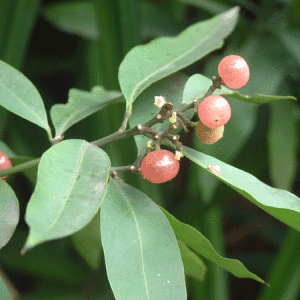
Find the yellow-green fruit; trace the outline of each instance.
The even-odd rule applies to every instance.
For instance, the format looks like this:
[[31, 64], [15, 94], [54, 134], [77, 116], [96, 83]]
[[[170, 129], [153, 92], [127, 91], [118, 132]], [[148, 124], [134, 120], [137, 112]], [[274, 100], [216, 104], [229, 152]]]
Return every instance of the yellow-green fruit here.
[[224, 125], [221, 126], [216, 128], [209, 128], [204, 125], [201, 121], [199, 121], [196, 126], [195, 128], [197, 136], [201, 142], [205, 143], [206, 144], [213, 144], [215, 143], [223, 137], [224, 127]]

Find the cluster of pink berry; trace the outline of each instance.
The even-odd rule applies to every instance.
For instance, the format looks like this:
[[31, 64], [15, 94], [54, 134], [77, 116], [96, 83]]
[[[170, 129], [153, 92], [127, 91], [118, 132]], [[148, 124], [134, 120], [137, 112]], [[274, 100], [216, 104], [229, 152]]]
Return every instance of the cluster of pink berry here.
[[[217, 95], [212, 95], [205, 98], [198, 107], [198, 113], [200, 121], [196, 124], [196, 133], [200, 141], [206, 144], [213, 144], [223, 137], [224, 126], [229, 120], [231, 116], [231, 107], [224, 97]], [[141, 171], [144, 177], [149, 181], [153, 183], [163, 183], [171, 180], [178, 174], [180, 164], [174, 153], [169, 151], [160, 149], [152, 152], [145, 156], [141, 164]], [[220, 62], [218, 68], [219, 75], [223, 83], [230, 88], [237, 89], [246, 85], [250, 77], [250, 73], [249, 68], [246, 62], [242, 57], [235, 55], [231, 55], [223, 58]], [[207, 168], [220, 177], [220, 167], [212, 165]]]
[[[231, 108], [228, 102], [224, 97], [217, 95], [212, 95], [205, 98], [198, 107], [198, 113], [200, 121], [198, 123], [196, 127], [196, 134], [200, 141], [206, 144], [214, 144], [223, 137], [224, 130], [224, 126], [229, 120], [231, 116]], [[237, 89], [246, 85], [250, 77], [250, 73], [249, 68], [246, 62], [242, 57], [235, 55], [231, 55], [223, 58], [220, 62], [218, 68], [218, 72], [224, 84], [230, 88]]]
[[[198, 107], [198, 113], [200, 121], [196, 124], [196, 133], [201, 142], [208, 144], [213, 144], [223, 137], [224, 126], [229, 120], [231, 116], [231, 109], [229, 104], [226, 99], [218, 95], [212, 95], [205, 98]], [[163, 183], [171, 180], [178, 174], [180, 165], [179, 162], [180, 157], [178, 157], [173, 153], [167, 150], [160, 149], [151, 152], [143, 158], [141, 165], [141, 171], [144, 177], [149, 181], [153, 183]], [[230, 88], [235, 89], [245, 86], [249, 79], [250, 75], [249, 68], [246, 62], [242, 57], [235, 55], [230, 55], [221, 60], [218, 67], [218, 73], [223, 83]], [[7, 169], [12, 167], [12, 163], [4, 153], [0, 152], [0, 171]], [[220, 174], [220, 167], [212, 165], [207, 168], [212, 172], [219, 176]], [[9, 176], [3, 176], [2, 179], [4, 180]]]

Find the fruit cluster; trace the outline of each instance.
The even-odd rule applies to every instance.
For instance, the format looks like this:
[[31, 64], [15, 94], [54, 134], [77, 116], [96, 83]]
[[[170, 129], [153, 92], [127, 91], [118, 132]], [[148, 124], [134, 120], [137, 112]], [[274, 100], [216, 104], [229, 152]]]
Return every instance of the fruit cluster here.
[[[205, 98], [198, 107], [198, 113], [200, 121], [198, 123], [196, 127], [196, 133], [200, 141], [206, 144], [214, 144], [223, 137], [224, 130], [224, 126], [229, 120], [231, 116], [231, 107], [224, 97], [217, 95], [212, 95]], [[223, 83], [230, 88], [237, 89], [246, 85], [250, 77], [250, 73], [249, 68], [246, 62], [242, 57], [235, 55], [231, 55], [223, 58], [219, 63], [218, 70], [219, 75]]]
[[[231, 108], [228, 102], [224, 97], [217, 95], [210, 95], [205, 97], [198, 107], [198, 114], [200, 119], [195, 128], [197, 136], [200, 141], [206, 144], [214, 144], [223, 137], [224, 127], [231, 117]], [[141, 171], [144, 177], [149, 181], [153, 183], [162, 183], [172, 180], [178, 173], [180, 164], [177, 157], [170, 151], [160, 149], [151, 152], [144, 157], [141, 164]], [[228, 88], [237, 89], [246, 85], [250, 77], [249, 67], [246, 62], [242, 57], [235, 55], [230, 55], [223, 58], [220, 62], [218, 68], [221, 84], [225, 84]], [[220, 176], [220, 167], [218, 166], [212, 165], [207, 167], [209, 170], [218, 176]], [[163, 97], [156, 97], [156, 105], [161, 107], [165, 104]]]

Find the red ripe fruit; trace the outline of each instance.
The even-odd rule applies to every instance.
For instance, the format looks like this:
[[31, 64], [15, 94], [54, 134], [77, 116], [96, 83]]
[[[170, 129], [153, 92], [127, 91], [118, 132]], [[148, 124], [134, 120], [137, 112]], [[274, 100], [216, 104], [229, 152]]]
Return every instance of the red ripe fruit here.
[[207, 97], [202, 101], [198, 107], [198, 114], [201, 121], [206, 127], [211, 128], [216, 128], [226, 124], [229, 120], [231, 116], [231, 108], [228, 102], [224, 97], [217, 95], [212, 95]]
[[231, 55], [224, 57], [220, 62], [218, 67], [218, 71], [219, 75], [227, 87], [234, 89], [238, 89], [244, 87], [247, 83], [249, 81], [250, 75], [249, 67], [246, 61], [241, 57], [237, 55]]
[[141, 164], [141, 169], [142, 173], [146, 179], [150, 182], [155, 183], [163, 183], [169, 181], [175, 177], [178, 173], [180, 164], [178, 160], [175, 158], [175, 154], [169, 151], [163, 149], [159, 149], [152, 152], [145, 156]]
[[[3, 171], [4, 170], [12, 167], [12, 164], [10, 160], [4, 153], [0, 152], [0, 171]], [[5, 176], [0, 177], [4, 180], [6, 180], [8, 176], [8, 175], [6, 176]]]

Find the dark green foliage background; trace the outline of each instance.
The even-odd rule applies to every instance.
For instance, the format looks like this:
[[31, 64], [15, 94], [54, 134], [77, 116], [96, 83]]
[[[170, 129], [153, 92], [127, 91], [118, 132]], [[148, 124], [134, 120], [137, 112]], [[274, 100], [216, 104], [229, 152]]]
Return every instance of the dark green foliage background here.
[[[236, 5], [240, 5], [241, 9], [239, 22], [234, 32], [226, 40], [224, 46], [183, 71], [188, 77], [198, 72], [208, 76], [217, 75], [217, 65], [221, 58], [229, 54], [239, 54], [245, 58], [250, 66], [251, 78], [243, 93], [250, 95], [255, 93], [279, 95], [290, 95], [300, 98], [300, 6], [298, 0], [217, 0], [197, 1], [193, 0], [125, 1], [95, 0], [96, 11], [101, 15], [98, 25], [101, 31], [101, 39], [97, 39], [95, 34], [90, 38], [77, 34], [63, 32], [47, 19], [46, 6], [63, 1], [16, 0], [8, 1], [0, 0], [0, 59], [17, 68], [34, 83], [44, 99], [47, 112], [54, 103], [66, 103], [69, 89], [74, 87], [89, 91], [94, 85], [101, 85], [108, 89], [119, 89], [117, 78], [118, 66], [127, 52], [134, 46], [162, 35], [174, 36], [193, 23], [207, 19]], [[156, 187], [132, 174], [122, 176], [126, 182], [140, 189], [184, 223], [190, 224], [202, 232], [221, 255], [241, 260], [246, 267], [270, 284], [269, 288], [251, 279], [239, 279], [207, 261], [208, 270], [205, 281], [200, 283], [187, 277], [188, 300], [245, 299], [299, 299], [299, 278], [300, 260], [298, 250], [300, 234], [269, 215], [235, 192], [221, 183], [212, 197], [202, 194], [199, 185], [201, 174], [189, 160], [183, 157], [179, 175], [171, 182]], [[28, 233], [28, 228], [24, 221], [25, 208], [35, 185], [22, 175], [13, 175], [8, 180], [16, 193], [21, 205], [20, 223], [10, 242], [0, 252], [0, 266], [22, 299], [113, 299], [105, 271], [103, 257], [93, 262], [97, 268], [91, 268], [82, 257], [71, 237], [42, 244], [31, 250], [24, 257], [19, 255]], [[184, 145], [200, 150], [250, 173], [267, 184], [290, 191], [299, 197], [300, 193], [299, 151], [299, 132], [300, 110], [298, 103], [287, 100], [260, 105], [255, 113], [256, 120], [253, 132], [249, 131], [237, 149], [234, 142], [241, 139], [239, 131], [235, 131], [237, 136], [225, 129], [225, 137], [230, 139], [233, 150], [225, 153], [218, 151], [218, 144], [209, 147], [196, 144], [193, 131], [181, 135]], [[39, 157], [51, 146], [42, 129], [0, 108], [0, 137], [18, 156]], [[76, 138], [92, 141], [103, 137], [119, 128], [124, 114], [125, 102], [106, 108], [72, 127], [65, 135], [65, 139]], [[134, 140], [130, 138], [105, 147], [114, 166], [131, 164], [136, 156]], [[20, 21], [20, 14], [27, 17]], [[208, 186], [214, 183], [205, 181]]]

